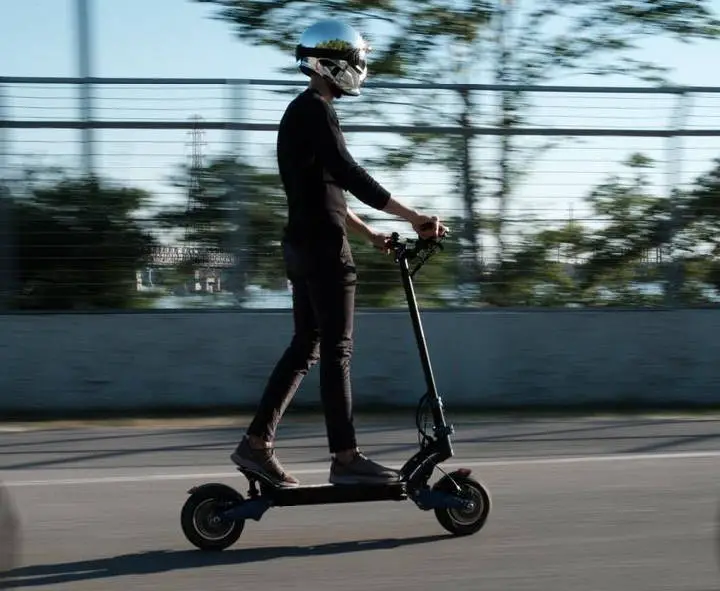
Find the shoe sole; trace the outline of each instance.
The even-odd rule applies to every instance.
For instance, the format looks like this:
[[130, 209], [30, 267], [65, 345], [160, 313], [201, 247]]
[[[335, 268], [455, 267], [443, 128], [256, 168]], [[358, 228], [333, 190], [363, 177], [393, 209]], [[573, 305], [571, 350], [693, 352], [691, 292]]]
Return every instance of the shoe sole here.
[[234, 453], [231, 456], [231, 460], [240, 468], [248, 470], [269, 481], [274, 486], [282, 488], [296, 488], [300, 486], [300, 483], [289, 483], [285, 481], [280, 481], [276, 479], [263, 470], [258, 464]]

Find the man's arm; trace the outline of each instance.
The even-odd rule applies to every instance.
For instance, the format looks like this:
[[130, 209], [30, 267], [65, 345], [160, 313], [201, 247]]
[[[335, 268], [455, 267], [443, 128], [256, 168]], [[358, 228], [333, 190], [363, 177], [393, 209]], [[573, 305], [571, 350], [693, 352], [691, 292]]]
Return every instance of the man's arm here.
[[340, 129], [334, 119], [331, 109], [320, 99], [310, 103], [309, 116], [311, 120], [312, 132], [312, 140], [322, 162], [334, 179], [344, 190], [348, 191], [364, 203], [378, 210], [382, 210], [387, 204], [391, 194], [368, 174], [366, 170], [357, 163], [347, 149]]
[[[330, 173], [340, 186], [371, 207], [399, 217], [407, 221], [422, 237], [436, 236], [440, 228], [437, 218], [421, 214], [392, 198], [389, 192], [370, 176], [353, 158], [345, 145], [341, 131], [334, 121], [330, 109], [319, 102], [314, 104], [312, 116], [314, 127], [313, 139], [323, 161]], [[366, 226], [356, 217], [350, 220], [350, 224], [354, 223], [361, 233], [365, 233]], [[426, 224], [430, 224], [430, 229], [422, 228]], [[356, 220], [360, 222], [361, 226], [356, 224]]]
[[349, 229], [357, 234], [358, 234], [370, 241], [372, 241], [376, 234], [374, 230], [363, 221], [355, 212], [348, 208], [347, 211], [347, 224]]
[[348, 208], [347, 211], [347, 223], [348, 229], [364, 237], [377, 249], [387, 253], [390, 252], [387, 244], [388, 236], [381, 232], [376, 231], [365, 223], [355, 212]]
[[426, 216], [421, 215], [417, 211], [402, 204], [393, 198], [391, 196], [382, 211], [399, 217], [410, 223], [413, 227], [417, 226], [426, 221]]

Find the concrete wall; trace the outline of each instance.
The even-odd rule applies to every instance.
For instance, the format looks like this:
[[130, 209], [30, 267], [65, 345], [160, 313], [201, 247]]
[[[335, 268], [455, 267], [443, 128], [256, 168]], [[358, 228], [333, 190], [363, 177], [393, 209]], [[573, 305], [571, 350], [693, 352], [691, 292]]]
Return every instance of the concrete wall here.
[[[549, 406], [616, 403], [713, 404], [720, 402], [720, 310], [633, 311], [533, 311], [425, 312], [423, 317], [438, 384], [448, 406]], [[112, 314], [0, 315], [0, 417], [14, 412], [145, 409], [254, 405], [274, 362], [290, 337], [291, 323], [289, 312], [241, 312], [191, 312]], [[405, 311], [391, 312], [358, 312], [356, 324], [356, 349], [353, 372], [357, 404], [386, 403], [413, 406], [423, 391], [423, 381], [409, 318]], [[296, 406], [317, 403], [318, 368], [314, 369], [296, 397]]]

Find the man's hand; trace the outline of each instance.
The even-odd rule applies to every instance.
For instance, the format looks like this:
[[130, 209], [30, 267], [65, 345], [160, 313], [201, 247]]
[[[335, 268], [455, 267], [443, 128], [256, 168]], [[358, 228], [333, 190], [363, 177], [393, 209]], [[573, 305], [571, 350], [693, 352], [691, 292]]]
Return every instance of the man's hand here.
[[435, 238], [442, 236], [447, 232], [447, 228], [441, 224], [437, 216], [430, 216], [422, 214], [411, 208], [407, 207], [391, 197], [383, 210], [383, 211], [399, 217], [409, 222], [420, 237], [424, 239]]
[[390, 243], [391, 237], [388, 235], [381, 232], [374, 232], [371, 237], [371, 242], [374, 248], [381, 251], [385, 254], [389, 254], [391, 252]]
[[381, 232], [375, 230], [361, 220], [352, 210], [348, 208], [347, 217], [347, 221], [349, 229], [369, 240], [373, 247], [387, 254], [392, 250], [389, 247], [390, 236]]
[[420, 238], [426, 239], [442, 237], [447, 231], [447, 227], [442, 224], [437, 216], [431, 216], [419, 214], [414, 221], [413, 228]]

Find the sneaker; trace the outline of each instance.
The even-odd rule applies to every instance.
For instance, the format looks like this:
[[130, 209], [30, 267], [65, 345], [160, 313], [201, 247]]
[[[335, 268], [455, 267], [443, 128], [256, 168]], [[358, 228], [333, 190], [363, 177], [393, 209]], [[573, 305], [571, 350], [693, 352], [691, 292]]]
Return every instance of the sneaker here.
[[334, 458], [332, 462], [330, 471], [329, 482], [333, 484], [387, 484], [398, 482], [400, 478], [399, 472], [395, 470], [385, 467], [367, 458], [364, 454], [357, 452], [351, 462], [344, 464]]
[[285, 472], [282, 466], [276, 457], [274, 448], [255, 449], [250, 446], [248, 438], [244, 437], [231, 456], [232, 461], [239, 467], [258, 473], [280, 487], [296, 487], [300, 484], [298, 480]]

